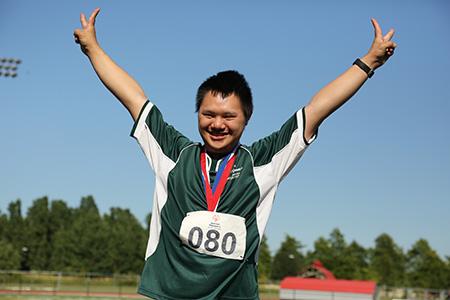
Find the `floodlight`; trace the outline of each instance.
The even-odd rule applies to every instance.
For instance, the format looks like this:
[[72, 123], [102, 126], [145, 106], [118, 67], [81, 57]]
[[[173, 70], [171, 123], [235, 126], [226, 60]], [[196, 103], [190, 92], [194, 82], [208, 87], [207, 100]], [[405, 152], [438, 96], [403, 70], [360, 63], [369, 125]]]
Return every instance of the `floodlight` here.
[[0, 70], [4, 71], [0, 73], [0, 77], [10, 77], [14, 78], [18, 76], [18, 65], [22, 62], [20, 59], [14, 58], [7, 58], [4, 57], [0, 58]]

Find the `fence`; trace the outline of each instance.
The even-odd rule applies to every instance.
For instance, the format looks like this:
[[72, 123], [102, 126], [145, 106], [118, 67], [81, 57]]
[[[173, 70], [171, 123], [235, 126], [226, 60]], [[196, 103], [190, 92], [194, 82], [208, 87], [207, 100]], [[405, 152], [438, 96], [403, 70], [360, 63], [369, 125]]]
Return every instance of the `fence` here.
[[450, 300], [450, 290], [427, 289], [421, 288], [413, 288], [407, 287], [401, 288], [382, 286], [378, 288], [378, 300], [397, 300], [401, 299], [416, 300]]
[[140, 298], [136, 293], [139, 282], [139, 276], [135, 275], [109, 275], [93, 273], [74, 273], [52, 272], [35, 272], [31, 271], [27, 272], [19, 271], [0, 271], [0, 294], [23, 295], [82, 296], [114, 297]]
[[[139, 298], [146, 298], [137, 294], [137, 290], [140, 279], [139, 275], [109, 275], [94, 273], [74, 273], [30, 271], [29, 272], [19, 271], [0, 271], [0, 296], [5, 295], [26, 296], [26, 299], [33, 299], [30, 295], [37, 295], [42, 300], [42, 295], [46, 299], [79, 299], [79, 297], [88, 297], [101, 299], [122, 298], [130, 299]], [[260, 285], [260, 296], [262, 300], [278, 300], [278, 285], [265, 283]]]
[[[140, 278], [138, 275], [130, 275], [87, 273], [81, 273], [21, 271], [0, 271], [0, 295], [34, 295], [88, 297], [131, 298], [144, 298], [136, 294]], [[416, 300], [450, 300], [450, 290], [440, 290], [416, 288], [399, 288], [380, 286], [377, 293], [376, 300], [397, 300], [401, 299]], [[260, 284], [260, 295], [262, 300], [273, 300], [278, 299], [279, 292], [277, 284]]]

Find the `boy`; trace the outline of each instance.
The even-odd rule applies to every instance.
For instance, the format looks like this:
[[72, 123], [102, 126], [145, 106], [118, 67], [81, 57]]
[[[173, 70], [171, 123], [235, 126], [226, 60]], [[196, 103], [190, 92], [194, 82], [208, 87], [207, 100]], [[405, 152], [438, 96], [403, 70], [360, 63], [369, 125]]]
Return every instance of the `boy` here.
[[138, 293], [157, 299], [258, 299], [257, 271], [256, 267], [259, 245], [266, 226], [277, 187], [314, 139], [319, 125], [354, 94], [372, 74], [392, 56], [396, 45], [392, 40], [394, 32], [392, 28], [384, 37], [376, 19], [371, 19], [375, 32], [375, 38], [367, 54], [359, 59], [341, 75], [318, 92], [307, 105], [288, 119], [278, 131], [248, 146], [240, 145], [240, 138], [253, 112], [252, 95], [244, 76], [235, 71], [221, 72], [207, 79], [198, 89], [196, 103], [199, 131], [204, 144], [193, 142], [165, 123], [159, 110], [149, 101], [139, 84], [111, 60], [98, 44], [95, 32], [95, 21], [100, 9], [95, 9], [88, 20], [82, 13], [80, 17], [82, 28], [74, 31], [75, 40], [89, 59], [94, 69], [102, 82], [128, 110], [135, 122], [131, 135], [136, 138], [155, 172], [156, 181], [149, 240], [146, 253], [146, 261]]

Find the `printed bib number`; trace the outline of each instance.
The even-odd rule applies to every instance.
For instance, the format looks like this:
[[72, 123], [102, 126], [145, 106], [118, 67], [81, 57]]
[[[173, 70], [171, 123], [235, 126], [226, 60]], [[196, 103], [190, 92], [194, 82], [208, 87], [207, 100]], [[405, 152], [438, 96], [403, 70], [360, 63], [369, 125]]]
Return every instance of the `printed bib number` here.
[[182, 222], [179, 235], [182, 242], [197, 252], [205, 254], [229, 259], [242, 260], [244, 256], [246, 244], [246, 234], [245, 219], [239, 216], [208, 211], [189, 212]]

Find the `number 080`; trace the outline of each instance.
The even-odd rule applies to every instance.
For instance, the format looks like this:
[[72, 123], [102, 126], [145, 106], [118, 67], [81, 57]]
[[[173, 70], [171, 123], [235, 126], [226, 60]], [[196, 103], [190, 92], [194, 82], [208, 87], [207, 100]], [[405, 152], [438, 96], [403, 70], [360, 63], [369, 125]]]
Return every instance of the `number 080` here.
[[234, 233], [230, 232], [225, 233], [220, 242], [220, 232], [216, 230], [211, 229], [206, 232], [206, 238], [203, 244], [203, 230], [199, 227], [193, 227], [189, 232], [188, 238], [188, 242], [191, 247], [195, 249], [199, 248], [203, 245], [204, 249], [210, 252], [214, 252], [218, 250], [221, 244], [221, 249], [224, 254], [229, 255], [235, 251], [236, 247], [236, 243], [237, 239]]

